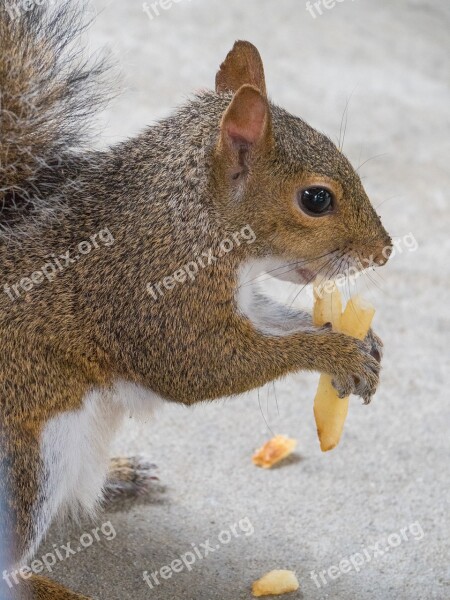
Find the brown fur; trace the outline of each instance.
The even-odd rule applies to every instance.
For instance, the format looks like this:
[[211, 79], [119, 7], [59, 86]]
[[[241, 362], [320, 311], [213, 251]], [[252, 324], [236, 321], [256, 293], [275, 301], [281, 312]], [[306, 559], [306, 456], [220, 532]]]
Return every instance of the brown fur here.
[[47, 579], [43, 577], [33, 575], [29, 580], [20, 584], [20, 593], [23, 594], [23, 600], [90, 600], [86, 596], [77, 594], [68, 590], [63, 586]]
[[[279, 255], [288, 263], [308, 260], [308, 268], [324, 272], [331, 267], [321, 257], [337, 248], [343, 257], [376, 255], [382, 263], [381, 251], [390, 241], [349, 162], [326, 137], [267, 100], [262, 63], [256, 48], [247, 43], [237, 43], [217, 76], [217, 90], [196, 97], [174, 115], [137, 137], [103, 153], [86, 154], [78, 165], [75, 179], [63, 183], [58, 193], [64, 200], [64, 210], [54, 219], [43, 222], [11, 252], [6, 241], [0, 248], [3, 281], [11, 285], [41, 267], [51, 253], [75, 252], [76, 245], [107, 226], [116, 243], [84, 257], [58, 274], [54, 281], [42, 283], [12, 303], [6, 294], [0, 294], [0, 333], [4, 345], [0, 362], [1, 459], [6, 487], [10, 492], [9, 517], [2, 526], [17, 538], [16, 560], [28, 543], [33, 527], [31, 507], [36, 503], [42, 473], [38, 446], [41, 429], [53, 416], [79, 408], [88, 390], [111, 386], [117, 378], [136, 383], [171, 401], [188, 405], [245, 392], [302, 368], [331, 374], [344, 391], [356, 391], [369, 399], [378, 385], [379, 366], [367, 344], [328, 330], [311, 328], [282, 336], [263, 334], [235, 309], [239, 266], [247, 260]], [[220, 242], [249, 223], [257, 236], [254, 245], [242, 244], [212, 266], [199, 271], [196, 281], [180, 284], [155, 301], [145, 287], [161, 280], [211, 247], [217, 253]], [[310, 218], [299, 210], [294, 198], [302, 187], [318, 184], [330, 186], [337, 198], [337, 210], [324, 218]], [[78, 598], [38, 577], [31, 584], [36, 600]]]
[[248, 42], [241, 41], [236, 43], [222, 64], [216, 76], [216, 90], [218, 93], [229, 92], [237, 92], [244, 82], [255, 87], [265, 96], [267, 95], [263, 62], [256, 48]]

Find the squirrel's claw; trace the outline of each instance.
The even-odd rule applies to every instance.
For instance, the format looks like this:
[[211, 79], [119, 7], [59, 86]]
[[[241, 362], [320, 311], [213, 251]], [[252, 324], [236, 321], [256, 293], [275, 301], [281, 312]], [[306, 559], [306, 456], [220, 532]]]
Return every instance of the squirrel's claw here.
[[132, 456], [134, 457], [116, 458], [111, 459], [110, 470], [107, 480], [104, 487], [104, 495], [106, 503], [110, 504], [126, 498], [134, 498], [146, 495], [154, 488], [155, 484], [159, 479], [155, 473], [158, 468], [143, 456]]
[[348, 367], [349, 372], [335, 376], [332, 382], [340, 398], [345, 398], [351, 395], [356, 395], [363, 399], [364, 404], [369, 404], [376, 391], [379, 382], [380, 366], [383, 345], [380, 339], [371, 330], [366, 338], [363, 342], [354, 341], [359, 347], [359, 356], [357, 361]]
[[365, 339], [366, 344], [371, 347], [370, 354], [380, 363], [383, 357], [383, 353], [384, 345], [381, 339], [374, 333], [373, 329], [370, 329]]

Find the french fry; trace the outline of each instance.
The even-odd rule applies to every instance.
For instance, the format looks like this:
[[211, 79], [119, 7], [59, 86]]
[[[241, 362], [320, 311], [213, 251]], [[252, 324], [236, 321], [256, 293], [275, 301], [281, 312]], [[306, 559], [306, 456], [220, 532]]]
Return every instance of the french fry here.
[[286, 570], [276, 570], [266, 574], [252, 585], [252, 592], [254, 597], [282, 595], [286, 594], [299, 590], [299, 582], [294, 572]]
[[[363, 340], [369, 331], [375, 312], [374, 308], [367, 302], [359, 296], [352, 298], [347, 304], [345, 311], [341, 315], [342, 303], [339, 291], [335, 287], [331, 293], [316, 295], [313, 315], [315, 324], [321, 326], [328, 322], [332, 323], [333, 329]], [[328, 375], [322, 373], [314, 402], [314, 412], [321, 450], [325, 452], [331, 450], [337, 446], [341, 438], [349, 406], [349, 398], [340, 399], [332, 383], [332, 378]]]
[[337, 446], [341, 438], [346, 418], [347, 418], [349, 403], [349, 398], [340, 399], [332, 383], [332, 378], [328, 375], [322, 374], [320, 378], [318, 388], [314, 402], [314, 413], [321, 450], [325, 452], [332, 450]]
[[[313, 317], [315, 325], [322, 326], [328, 323], [332, 323], [334, 329], [338, 330], [340, 327], [340, 321], [342, 313], [342, 301], [340, 293], [336, 285], [332, 286], [332, 291], [328, 292], [323, 285], [316, 285], [314, 289], [315, 300]], [[329, 287], [327, 283], [325, 287]]]
[[350, 299], [342, 316], [340, 330], [341, 332], [361, 340], [364, 340], [370, 329], [375, 313], [374, 307], [360, 296], [356, 296]]

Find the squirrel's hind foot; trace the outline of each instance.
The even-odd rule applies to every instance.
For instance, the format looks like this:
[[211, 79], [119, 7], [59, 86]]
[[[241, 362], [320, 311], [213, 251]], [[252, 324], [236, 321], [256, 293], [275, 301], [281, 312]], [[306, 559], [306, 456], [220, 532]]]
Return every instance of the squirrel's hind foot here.
[[111, 459], [108, 477], [104, 487], [104, 491], [105, 503], [108, 504], [127, 499], [140, 497], [148, 494], [154, 488], [155, 484], [159, 479], [156, 475], [157, 467], [149, 461], [144, 456], [134, 456], [130, 457], [118, 457]]

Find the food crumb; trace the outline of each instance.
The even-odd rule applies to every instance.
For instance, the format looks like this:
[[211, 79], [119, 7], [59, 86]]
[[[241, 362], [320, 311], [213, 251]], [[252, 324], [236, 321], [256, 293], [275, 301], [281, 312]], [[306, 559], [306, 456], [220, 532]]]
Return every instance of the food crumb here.
[[252, 585], [252, 590], [253, 596], [257, 597], [275, 595], [282, 595], [296, 591], [299, 589], [299, 582], [294, 572], [287, 570], [275, 570], [266, 574]]
[[297, 441], [282, 435], [279, 435], [270, 440], [253, 455], [252, 460], [255, 465], [267, 469], [283, 460], [293, 452], [297, 445]]

